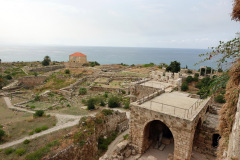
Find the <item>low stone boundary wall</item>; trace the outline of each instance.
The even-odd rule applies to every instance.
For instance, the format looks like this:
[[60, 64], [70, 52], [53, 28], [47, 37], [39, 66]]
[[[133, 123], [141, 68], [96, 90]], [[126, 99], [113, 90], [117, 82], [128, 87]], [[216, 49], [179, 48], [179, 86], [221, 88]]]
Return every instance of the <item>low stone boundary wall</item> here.
[[65, 68], [65, 65], [58, 65], [56, 66], [48, 66], [39, 68], [35, 68], [28, 70], [31, 72], [38, 72], [45, 71], [43, 72], [53, 71], [59, 69]]
[[130, 92], [130, 89], [128, 88], [110, 88], [109, 86], [109, 88], [98, 86], [90, 86], [90, 89], [94, 91], [104, 92], [108, 91], [109, 92], [119, 92], [120, 94], [121, 91], [125, 91], [126, 93]]
[[38, 85], [43, 84], [43, 82], [48, 78], [45, 76], [29, 76], [27, 77], [23, 77], [18, 79], [20, 85], [21, 85], [26, 88], [34, 87], [34, 86]]

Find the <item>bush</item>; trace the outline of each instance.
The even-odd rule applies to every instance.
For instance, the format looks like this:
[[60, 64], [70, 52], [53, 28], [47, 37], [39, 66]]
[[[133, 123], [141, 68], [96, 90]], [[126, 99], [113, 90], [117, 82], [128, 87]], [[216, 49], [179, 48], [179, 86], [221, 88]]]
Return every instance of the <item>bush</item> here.
[[112, 96], [114, 97], [110, 97], [108, 101], [108, 106], [111, 108], [120, 107], [120, 98], [116, 96]]
[[187, 82], [184, 82], [181, 87], [182, 92], [183, 91], [187, 91], [188, 90], [188, 86]]
[[196, 84], [195, 87], [199, 89], [201, 89], [203, 85], [202, 82], [200, 82]]
[[30, 134], [28, 135], [33, 135], [34, 133], [34, 131], [32, 131], [28, 133]]
[[85, 88], [80, 88], [79, 91], [79, 95], [83, 95], [87, 94], [87, 89]]
[[195, 77], [199, 77], [199, 73], [195, 73], [194, 76]]
[[215, 97], [215, 101], [219, 103], [225, 103], [226, 102], [223, 95], [219, 95]]
[[113, 113], [113, 110], [108, 109], [104, 109], [101, 111], [105, 116], [110, 115], [114, 114]]
[[122, 94], [126, 94], [126, 91], [125, 90], [121, 90]]
[[38, 95], [36, 95], [34, 99], [34, 101], [40, 101], [40, 96]]
[[103, 99], [101, 99], [100, 104], [100, 106], [105, 106], [106, 105]]
[[194, 77], [193, 80], [193, 81], [198, 82], [198, 77]]
[[130, 102], [125, 102], [124, 105], [124, 109], [129, 109], [130, 107]]
[[29, 144], [30, 142], [31, 141], [27, 139], [23, 141], [23, 144]]
[[117, 133], [115, 132], [110, 135], [112, 136], [110, 136], [105, 139], [104, 137], [100, 137], [98, 140], [98, 149], [104, 151], [108, 149], [108, 145], [117, 137]]
[[37, 107], [34, 106], [30, 106], [31, 109], [35, 109]]
[[8, 155], [14, 152], [16, 150], [12, 148], [9, 148], [5, 150], [5, 154]]
[[42, 110], [37, 110], [34, 115], [36, 117], [42, 117], [44, 115], [44, 111]]
[[5, 131], [1, 129], [0, 130], [0, 141], [4, 135], [5, 137]]
[[65, 72], [65, 74], [70, 74], [70, 70], [68, 69], [66, 69]]
[[35, 133], [39, 133], [43, 130], [40, 128], [36, 128], [35, 131]]
[[95, 108], [95, 99], [94, 98], [90, 98], [89, 100], [88, 98], [87, 105], [88, 110], [94, 110]]
[[42, 126], [41, 130], [43, 131], [48, 129], [48, 126]]
[[26, 152], [26, 150], [22, 148], [18, 149], [14, 152], [19, 156], [21, 156], [25, 154]]
[[35, 72], [33, 73], [36, 78], [38, 75], [38, 74], [39, 73]]
[[12, 78], [12, 76], [10, 75], [6, 75], [6, 77], [5, 75], [6, 79], [11, 80]]
[[108, 92], [105, 92], [104, 95], [105, 98], [108, 98]]
[[191, 83], [193, 80], [192, 76], [188, 76], [186, 79], [187, 84], [188, 83]]

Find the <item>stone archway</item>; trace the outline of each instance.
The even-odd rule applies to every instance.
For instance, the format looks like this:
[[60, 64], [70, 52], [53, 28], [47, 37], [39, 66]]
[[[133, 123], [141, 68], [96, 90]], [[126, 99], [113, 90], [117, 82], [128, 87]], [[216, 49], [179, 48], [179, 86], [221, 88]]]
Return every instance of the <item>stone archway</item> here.
[[159, 120], [152, 120], [146, 124], [143, 131], [143, 135], [142, 152], [146, 152], [148, 149], [152, 151], [148, 151], [151, 152], [153, 152], [160, 157], [164, 158], [168, 156], [169, 153], [174, 154], [174, 138], [172, 133], [170, 129], [166, 124]]
[[194, 135], [193, 144], [193, 148], [199, 140], [200, 131], [201, 131], [202, 122], [201, 117], [198, 121], [197, 125], [196, 126]]

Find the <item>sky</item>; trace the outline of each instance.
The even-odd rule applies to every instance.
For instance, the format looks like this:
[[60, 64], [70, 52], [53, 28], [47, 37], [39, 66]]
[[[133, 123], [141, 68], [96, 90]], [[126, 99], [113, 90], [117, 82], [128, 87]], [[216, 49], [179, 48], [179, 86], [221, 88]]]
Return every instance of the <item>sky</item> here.
[[225, 41], [230, 40], [235, 37], [235, 33], [240, 31], [240, 23], [231, 20], [232, 0], [0, 0], [0, 45], [55, 45], [78, 46], [113, 46], [136, 47], [178, 48], [206, 48], [218, 45], [219, 41]]

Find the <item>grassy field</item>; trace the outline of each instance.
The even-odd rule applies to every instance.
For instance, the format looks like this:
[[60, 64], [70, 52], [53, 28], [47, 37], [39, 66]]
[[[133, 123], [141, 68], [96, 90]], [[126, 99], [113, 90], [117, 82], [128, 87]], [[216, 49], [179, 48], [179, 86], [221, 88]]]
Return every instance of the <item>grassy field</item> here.
[[36, 128], [41, 128], [44, 126], [48, 128], [54, 127], [56, 123], [56, 119], [55, 117], [47, 116], [36, 118], [34, 118], [32, 114], [24, 112], [19, 112], [8, 109], [3, 99], [1, 97], [0, 102], [0, 123], [3, 127], [3, 129], [6, 133], [7, 135], [8, 136], [4, 137], [4, 142], [7, 142], [22, 138], [28, 135], [29, 135], [30, 132], [34, 132]]
[[[47, 135], [42, 136], [32, 140], [29, 140], [29, 143], [27, 144], [22, 143], [12, 147], [6, 149], [0, 150], [0, 160], [25, 160], [27, 155], [29, 157], [28, 159], [31, 160], [39, 160], [49, 152], [56, 146], [59, 144], [58, 142], [62, 137], [70, 132], [72, 132], [70, 131], [76, 128], [72, 127], [70, 128], [68, 128], [60, 130], [56, 132], [51, 133]], [[17, 151], [18, 151], [20, 150], [24, 151], [23, 154], [24, 155], [19, 155]], [[12, 150], [12, 153], [6, 154], [7, 150]], [[32, 156], [30, 157], [28, 155], [31, 153]]]
[[55, 113], [59, 113], [71, 115], [87, 115], [88, 113], [88, 111], [84, 109], [80, 108], [83, 106], [73, 106], [69, 107], [63, 108], [57, 110], [49, 111]]

